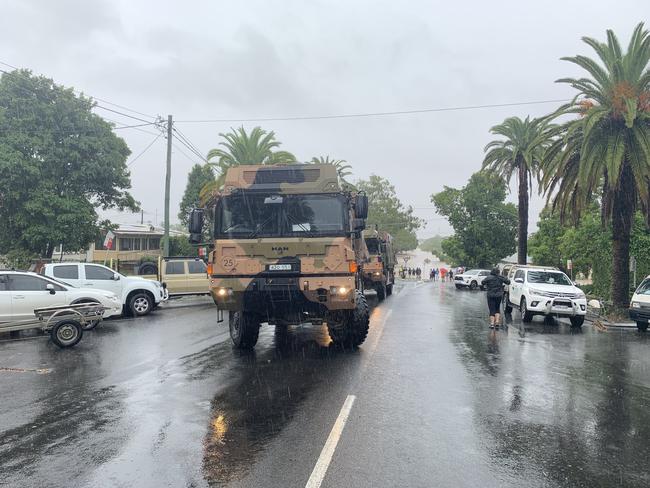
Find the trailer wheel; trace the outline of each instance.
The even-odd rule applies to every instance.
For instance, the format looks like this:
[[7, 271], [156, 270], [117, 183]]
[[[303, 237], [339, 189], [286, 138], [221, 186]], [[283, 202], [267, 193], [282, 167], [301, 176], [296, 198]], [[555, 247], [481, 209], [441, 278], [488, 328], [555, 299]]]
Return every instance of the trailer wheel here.
[[67, 348], [75, 346], [81, 339], [83, 335], [83, 329], [79, 322], [70, 319], [66, 319], [55, 324], [50, 333], [50, 336], [53, 343], [62, 348]]

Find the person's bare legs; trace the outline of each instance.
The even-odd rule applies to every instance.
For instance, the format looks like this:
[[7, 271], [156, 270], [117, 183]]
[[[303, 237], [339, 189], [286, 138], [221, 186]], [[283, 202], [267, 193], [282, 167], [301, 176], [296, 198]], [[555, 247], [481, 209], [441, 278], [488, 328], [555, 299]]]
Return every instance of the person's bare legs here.
[[499, 327], [501, 323], [500, 317], [500, 313], [496, 313], [494, 317], [494, 325], [497, 327]]
[[495, 317], [494, 315], [490, 315], [489, 318], [490, 322], [490, 326], [492, 329], [495, 325]]

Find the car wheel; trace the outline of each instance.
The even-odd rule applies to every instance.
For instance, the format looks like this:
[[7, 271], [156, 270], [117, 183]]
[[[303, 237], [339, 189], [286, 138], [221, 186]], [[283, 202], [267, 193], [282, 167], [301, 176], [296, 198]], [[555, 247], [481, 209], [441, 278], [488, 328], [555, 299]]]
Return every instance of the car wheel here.
[[[101, 319], [96, 319], [98, 320], [94, 320], [88, 321], [81, 327], [86, 331], [94, 329], [101, 321]], [[76, 302], [73, 302], [73, 304], [99, 304], [98, 300], [91, 299], [87, 298], [89, 299], [82, 299]]]
[[459, 291], [462, 287], [459, 285], [457, 284], [455, 285], [456, 289], [459, 289]]
[[469, 286], [470, 290], [474, 290], [476, 289], [478, 285], [476, 281], [472, 281]]
[[156, 263], [148, 262], [144, 262], [146, 263], [141, 264], [138, 269], [138, 274], [141, 275], [157, 275], [158, 273], [158, 267]]
[[526, 299], [522, 298], [520, 306], [520, 310], [523, 323], [524, 322], [531, 322], [532, 320], [533, 314], [527, 310], [527, 306]]
[[140, 292], [133, 294], [129, 300], [129, 310], [133, 316], [142, 316], [146, 315], [152, 311], [153, 307], [153, 299], [148, 293], [144, 292]]
[[583, 316], [576, 316], [570, 318], [571, 326], [575, 328], [581, 328], [584, 323], [585, 317]]
[[646, 332], [648, 328], [648, 322], [646, 322], [638, 321], [637, 323], [636, 321], [637, 328], [639, 332]]

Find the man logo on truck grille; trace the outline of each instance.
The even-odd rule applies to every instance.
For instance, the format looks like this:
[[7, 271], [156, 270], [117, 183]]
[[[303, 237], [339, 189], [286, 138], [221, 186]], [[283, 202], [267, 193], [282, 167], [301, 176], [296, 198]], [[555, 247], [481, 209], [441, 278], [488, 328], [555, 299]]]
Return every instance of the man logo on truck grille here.
[[277, 253], [281, 254], [285, 251], [288, 251], [289, 249], [288, 247], [284, 246], [275, 246], [271, 248], [272, 251], [276, 251]]

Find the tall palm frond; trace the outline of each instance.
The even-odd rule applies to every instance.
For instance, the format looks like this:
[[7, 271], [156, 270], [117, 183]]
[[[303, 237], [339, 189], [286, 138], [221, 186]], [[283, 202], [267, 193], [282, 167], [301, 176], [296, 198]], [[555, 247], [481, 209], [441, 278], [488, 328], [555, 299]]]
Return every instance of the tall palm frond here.
[[618, 279], [612, 280], [612, 298], [617, 306], [623, 306], [627, 301], [629, 278], [629, 242], [633, 215], [637, 208], [650, 209], [650, 34], [641, 22], [634, 30], [625, 53], [615, 34], [608, 29], [606, 43], [586, 37], [582, 40], [596, 52], [597, 60], [581, 55], [561, 58], [584, 69], [590, 77], [580, 78], [562, 78], [557, 82], [568, 84], [579, 92], [573, 101], [559, 108], [552, 116], [578, 115], [559, 127], [557, 140], [546, 151], [541, 166], [543, 175], [541, 183], [547, 197], [560, 212], [561, 216], [570, 215], [576, 220], [597, 195], [601, 195], [603, 221], [611, 221], [613, 232], [613, 267]]

